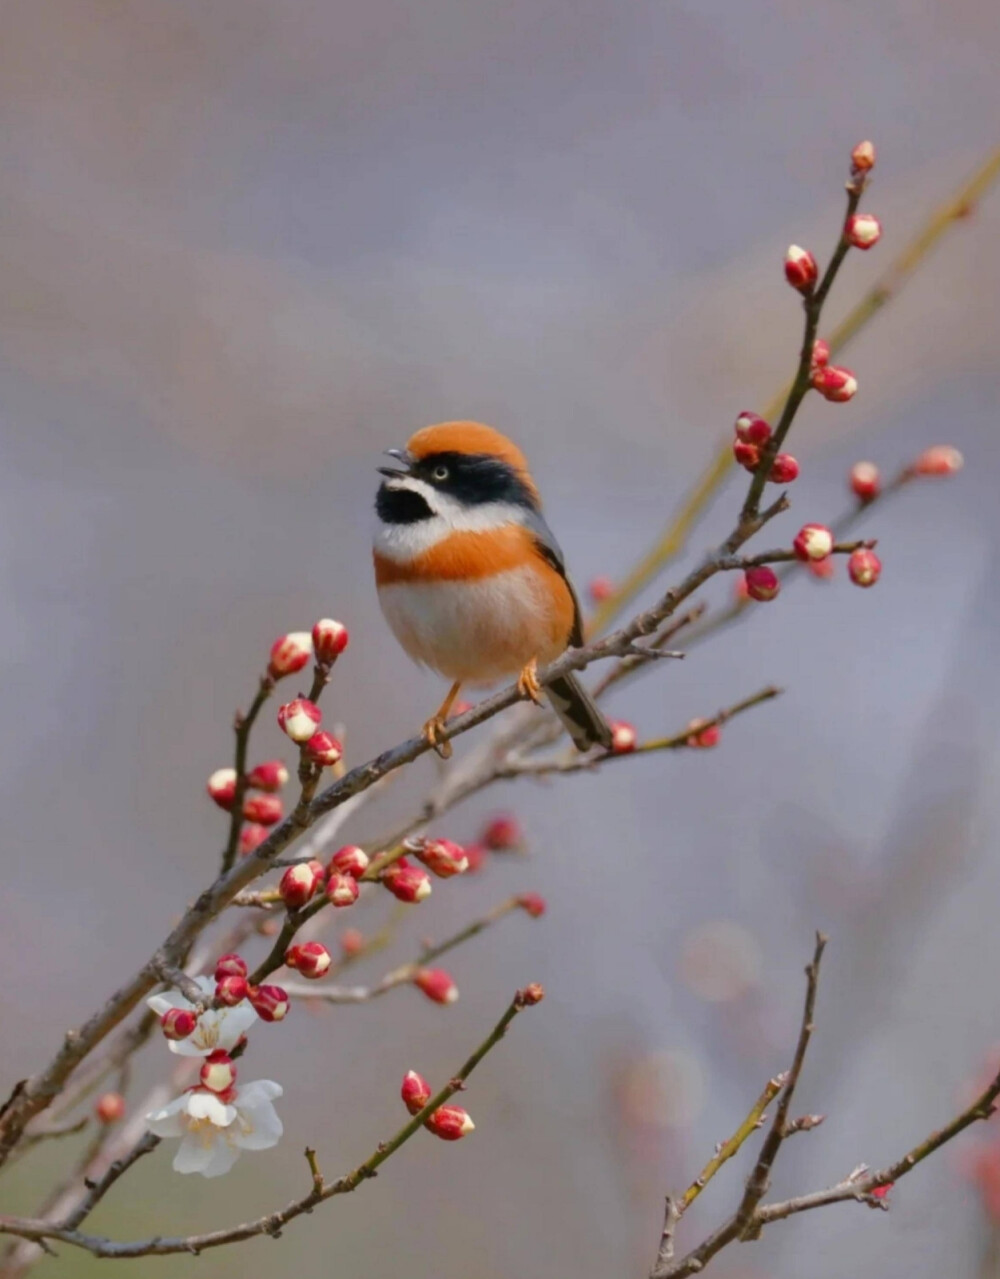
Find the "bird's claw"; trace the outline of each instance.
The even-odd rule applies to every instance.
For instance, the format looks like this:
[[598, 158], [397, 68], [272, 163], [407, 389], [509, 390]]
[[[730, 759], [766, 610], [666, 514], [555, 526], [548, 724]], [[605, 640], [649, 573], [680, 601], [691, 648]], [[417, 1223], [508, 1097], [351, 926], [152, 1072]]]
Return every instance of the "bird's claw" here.
[[421, 735], [441, 758], [446, 760], [451, 758], [453, 752], [451, 742], [447, 740], [442, 740], [441, 735], [445, 728], [445, 721], [444, 717], [434, 716], [424, 724]]
[[517, 688], [522, 698], [529, 699], [538, 705], [542, 705], [541, 691], [542, 687], [538, 679], [537, 670], [537, 659], [532, 659], [521, 671], [517, 681]]

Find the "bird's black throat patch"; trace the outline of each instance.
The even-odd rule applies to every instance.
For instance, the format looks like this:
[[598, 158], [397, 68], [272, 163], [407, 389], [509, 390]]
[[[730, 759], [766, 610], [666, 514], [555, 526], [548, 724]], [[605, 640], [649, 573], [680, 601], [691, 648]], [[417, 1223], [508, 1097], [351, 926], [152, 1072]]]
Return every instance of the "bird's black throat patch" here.
[[429, 505], [423, 495], [410, 488], [392, 487], [383, 483], [378, 489], [375, 504], [378, 517], [385, 523], [399, 525], [416, 523], [431, 518], [433, 513]]

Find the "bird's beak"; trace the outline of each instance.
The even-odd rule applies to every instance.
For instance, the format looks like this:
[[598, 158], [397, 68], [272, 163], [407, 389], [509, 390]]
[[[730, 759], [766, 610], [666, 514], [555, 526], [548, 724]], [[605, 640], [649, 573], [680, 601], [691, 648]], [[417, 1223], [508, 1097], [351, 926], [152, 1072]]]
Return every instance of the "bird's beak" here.
[[377, 467], [379, 473], [390, 478], [408, 474], [414, 462], [413, 456], [406, 449], [386, 449], [384, 454], [400, 464], [403, 470], [387, 467]]

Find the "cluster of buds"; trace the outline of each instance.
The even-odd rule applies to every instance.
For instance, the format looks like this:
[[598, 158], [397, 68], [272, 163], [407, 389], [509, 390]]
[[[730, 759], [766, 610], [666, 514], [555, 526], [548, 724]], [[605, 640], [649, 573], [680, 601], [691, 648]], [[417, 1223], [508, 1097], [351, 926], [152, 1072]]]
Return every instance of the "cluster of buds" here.
[[451, 976], [446, 970], [422, 968], [417, 970], [413, 978], [413, 985], [433, 1002], [444, 1005], [449, 1005], [457, 1001], [459, 996], [459, 990]]
[[690, 721], [686, 730], [689, 735], [686, 740], [686, 744], [689, 748], [702, 749], [714, 748], [719, 743], [721, 736], [721, 726], [717, 723], [711, 723], [699, 717]]
[[[434, 1111], [425, 1122], [426, 1129], [443, 1140], [458, 1140], [474, 1130], [475, 1125], [466, 1111], [458, 1106], [446, 1104]], [[428, 1104], [432, 1095], [430, 1086], [416, 1071], [409, 1071], [404, 1078], [401, 1089], [401, 1097], [410, 1115], [417, 1115]]]
[[332, 956], [325, 946], [318, 942], [312, 941], [292, 945], [287, 950], [284, 957], [285, 966], [297, 970], [305, 979], [316, 979], [325, 975], [333, 964]]
[[637, 731], [631, 723], [621, 720], [612, 720], [607, 722], [611, 731], [612, 739], [610, 750], [612, 754], [624, 754], [633, 752], [637, 748], [638, 740]]
[[247, 981], [248, 967], [239, 954], [229, 953], [219, 957], [214, 972], [216, 1001], [225, 1006], [234, 1007], [248, 997], [249, 987]]
[[411, 866], [404, 856], [381, 871], [380, 881], [397, 899], [405, 903], [417, 903], [426, 899], [432, 892], [431, 878], [423, 868]]
[[406, 841], [406, 848], [437, 877], [444, 879], [467, 872], [469, 865], [464, 849], [452, 841], [445, 839], [414, 838]]
[[[750, 411], [742, 411], [734, 423], [735, 436], [733, 446], [734, 460], [750, 473], [754, 473], [760, 468], [762, 451], [771, 439], [772, 429], [769, 423], [759, 415]], [[783, 484], [792, 483], [799, 475], [798, 461], [789, 453], [777, 453], [771, 461], [768, 476], [770, 482]]]

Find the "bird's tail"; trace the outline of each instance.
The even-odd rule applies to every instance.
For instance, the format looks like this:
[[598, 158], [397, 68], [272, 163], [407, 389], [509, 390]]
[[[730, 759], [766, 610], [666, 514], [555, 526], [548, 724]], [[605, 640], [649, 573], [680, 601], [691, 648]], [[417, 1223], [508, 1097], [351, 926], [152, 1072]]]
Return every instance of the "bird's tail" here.
[[610, 750], [612, 739], [611, 729], [591, 696], [571, 672], [554, 680], [546, 686], [546, 692], [553, 708], [568, 731], [578, 750], [585, 751], [598, 744]]

